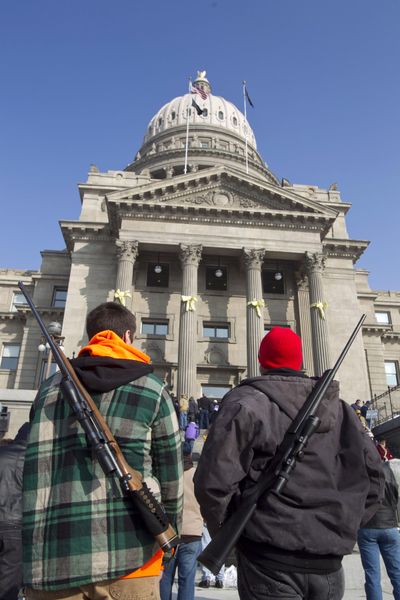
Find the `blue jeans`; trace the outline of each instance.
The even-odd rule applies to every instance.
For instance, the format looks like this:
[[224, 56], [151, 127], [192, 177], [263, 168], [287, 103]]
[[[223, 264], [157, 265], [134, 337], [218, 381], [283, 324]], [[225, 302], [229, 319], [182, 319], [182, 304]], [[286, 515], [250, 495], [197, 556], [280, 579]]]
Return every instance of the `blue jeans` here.
[[201, 540], [188, 543], [183, 543], [179, 545], [173, 557], [165, 567], [160, 583], [160, 590], [161, 600], [172, 600], [172, 590], [176, 569], [178, 569], [178, 593], [177, 600], [194, 600], [195, 595], [195, 579], [197, 563], [197, 558], [201, 551]]
[[179, 412], [179, 426], [182, 431], [186, 431], [185, 430], [187, 426], [187, 421], [188, 413], [186, 412]]
[[200, 409], [199, 414], [199, 428], [202, 429], [208, 429], [209, 427], [209, 414], [208, 410], [204, 409]]
[[378, 529], [370, 528], [361, 528], [358, 532], [358, 544], [360, 552], [362, 564], [365, 572], [365, 589], [367, 600], [382, 600], [381, 578], [380, 567], [380, 554], [382, 556], [387, 572], [393, 587], [393, 593], [395, 600], [400, 600], [400, 533], [397, 528]]
[[[201, 550], [203, 551], [206, 547], [211, 541], [211, 537], [208, 530], [205, 524], [203, 528], [203, 533], [201, 543]], [[210, 570], [200, 563], [201, 575], [202, 573], [201, 581], [209, 581], [213, 579], [213, 575]], [[223, 565], [218, 573], [215, 577], [215, 580], [223, 582], [224, 578], [225, 569], [225, 565]]]

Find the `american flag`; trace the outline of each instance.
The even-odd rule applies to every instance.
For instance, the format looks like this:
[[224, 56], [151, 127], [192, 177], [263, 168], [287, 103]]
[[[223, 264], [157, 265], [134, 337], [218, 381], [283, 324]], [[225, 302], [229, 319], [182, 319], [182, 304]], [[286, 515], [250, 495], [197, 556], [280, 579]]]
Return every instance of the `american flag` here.
[[191, 93], [194, 94], [199, 94], [203, 100], [206, 100], [208, 96], [206, 92], [195, 84], [192, 84], [191, 87]]

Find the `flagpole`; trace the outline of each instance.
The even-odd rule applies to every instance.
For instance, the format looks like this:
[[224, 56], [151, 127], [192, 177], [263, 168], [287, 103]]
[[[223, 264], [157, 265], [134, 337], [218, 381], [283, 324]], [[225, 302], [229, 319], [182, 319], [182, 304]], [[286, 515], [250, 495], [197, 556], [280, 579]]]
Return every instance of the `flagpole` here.
[[246, 170], [246, 174], [249, 174], [248, 159], [248, 152], [247, 127], [247, 115], [246, 96], [246, 92], [245, 94], [246, 86], [246, 81], [243, 81], [243, 98], [244, 106], [245, 126], [245, 150]]
[[187, 108], [187, 118], [186, 135], [185, 152], [184, 173], [185, 174], [187, 173], [188, 159], [188, 151], [189, 131], [190, 109], [191, 104], [190, 99], [191, 99], [190, 95], [191, 91], [191, 78], [189, 78], [189, 102]]

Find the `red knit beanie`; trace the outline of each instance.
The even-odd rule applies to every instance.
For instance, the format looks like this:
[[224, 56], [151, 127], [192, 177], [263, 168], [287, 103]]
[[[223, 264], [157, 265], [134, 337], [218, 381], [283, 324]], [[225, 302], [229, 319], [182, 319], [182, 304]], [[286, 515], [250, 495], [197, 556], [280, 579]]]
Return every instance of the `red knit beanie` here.
[[270, 332], [266, 334], [261, 342], [259, 350], [259, 360], [260, 366], [266, 369], [283, 368], [288, 368], [296, 370], [300, 370], [302, 363], [302, 347], [300, 337], [289, 328], [277, 327], [273, 327]]

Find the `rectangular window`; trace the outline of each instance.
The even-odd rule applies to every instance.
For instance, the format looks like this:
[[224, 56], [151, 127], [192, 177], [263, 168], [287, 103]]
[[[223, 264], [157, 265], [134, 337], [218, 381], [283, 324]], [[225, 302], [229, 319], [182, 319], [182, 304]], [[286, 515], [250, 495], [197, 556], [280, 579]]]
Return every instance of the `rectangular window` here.
[[213, 266], [206, 266], [206, 289], [211, 290], [220, 290], [222, 291], [227, 289], [227, 268], [219, 265]]
[[385, 361], [385, 367], [386, 381], [388, 386], [393, 387], [398, 385], [399, 383], [399, 369], [397, 361]]
[[222, 324], [207, 323], [203, 323], [203, 337], [214, 339], [229, 339], [229, 324], [222, 323]]
[[155, 321], [145, 320], [147, 321], [142, 320], [141, 333], [147, 335], [161, 336], [164, 337], [168, 335], [168, 321]]
[[17, 368], [20, 351], [20, 344], [4, 344], [1, 359], [0, 368], [10, 370], [16, 370]]
[[147, 271], [147, 286], [152, 287], [168, 287], [169, 283], [169, 265], [164, 263], [149, 263]]
[[59, 287], [61, 288], [54, 288], [52, 302], [52, 306], [55, 307], [60, 308], [64, 308], [66, 304], [67, 294], [67, 288], [63, 288]]
[[26, 300], [22, 292], [14, 292], [12, 302], [11, 309], [12, 313], [17, 311], [19, 307], [24, 306], [22, 305], [27, 306]]
[[378, 324], [390, 325], [391, 321], [390, 312], [384, 311], [376, 311], [375, 314], [376, 320]]
[[283, 273], [278, 270], [262, 270], [262, 277], [263, 293], [268, 294], [284, 294], [284, 280]]
[[280, 327], [290, 328], [290, 325], [281, 323], [277, 324], [265, 323], [264, 326], [264, 332], [265, 334], [269, 333], [272, 328], [277, 326]]

